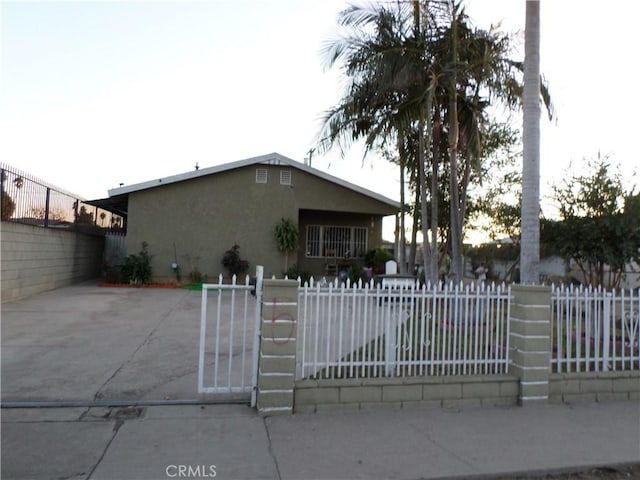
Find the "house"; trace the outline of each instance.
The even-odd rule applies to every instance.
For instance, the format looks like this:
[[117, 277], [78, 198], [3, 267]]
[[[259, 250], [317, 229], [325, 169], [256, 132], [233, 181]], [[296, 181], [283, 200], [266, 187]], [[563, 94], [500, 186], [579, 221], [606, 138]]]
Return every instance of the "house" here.
[[333, 275], [353, 264], [362, 266], [366, 252], [382, 243], [382, 217], [398, 214], [400, 206], [398, 202], [273, 152], [265, 155], [109, 190], [110, 197], [92, 203], [126, 215], [128, 254], [137, 253], [145, 241], [152, 258], [153, 281], [170, 281], [176, 278], [172, 265], [179, 264], [182, 276], [186, 277], [194, 269], [209, 276], [210, 281], [224, 270], [221, 260], [225, 252], [237, 243], [242, 258], [248, 260], [252, 273], [256, 265], [263, 265], [265, 276], [282, 276], [285, 269], [285, 254], [278, 251], [274, 237], [275, 226], [282, 219], [292, 219], [299, 227], [299, 245], [297, 251], [288, 255], [288, 266], [296, 265], [299, 272], [307, 272], [313, 275]]

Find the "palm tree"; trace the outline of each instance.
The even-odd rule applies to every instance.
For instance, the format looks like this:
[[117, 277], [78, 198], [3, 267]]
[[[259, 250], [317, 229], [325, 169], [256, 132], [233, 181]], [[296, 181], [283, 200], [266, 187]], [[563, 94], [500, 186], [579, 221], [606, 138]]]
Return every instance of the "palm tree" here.
[[[418, 121], [419, 141], [419, 165], [424, 165], [424, 119], [431, 107], [424, 107], [424, 96], [425, 70], [419, 60], [424, 51], [419, 40], [420, 24], [419, 2], [414, 1], [413, 11], [401, 4], [396, 12], [379, 5], [353, 6], [341, 13], [341, 24], [352, 29], [350, 36], [333, 41], [327, 49], [329, 66], [333, 66], [338, 60], [342, 60], [347, 77], [351, 80], [346, 92], [339, 104], [325, 114], [319, 149], [324, 152], [337, 143], [342, 151], [355, 140], [364, 138], [366, 151], [375, 148], [397, 148], [402, 177], [404, 181], [404, 167], [410, 163], [405, 154], [412, 150], [401, 147], [414, 129], [417, 116], [423, 119]], [[426, 239], [426, 190], [423, 186], [422, 224]], [[431, 256], [427, 249], [425, 260], [425, 270], [429, 271], [428, 263]], [[404, 218], [404, 201], [400, 215]], [[423, 174], [420, 180], [426, 181]], [[402, 180], [401, 188], [405, 188]]]
[[526, 0], [524, 80], [523, 105], [523, 146], [524, 150], [521, 213], [521, 242], [520, 265], [520, 283], [537, 283], [539, 279], [539, 250], [540, 228], [539, 218], [540, 206], [539, 202], [540, 154], [540, 105], [539, 101], [540, 83], [540, 4], [538, 0]]
[[480, 171], [480, 162], [482, 158], [482, 142], [487, 126], [487, 108], [497, 101], [510, 108], [514, 108], [517, 104], [521, 89], [518, 64], [510, 59], [510, 37], [493, 29], [487, 31], [471, 26], [460, 2], [449, 1], [447, 25], [435, 46], [435, 56], [440, 64], [440, 98], [438, 102], [442, 109], [447, 131], [447, 144], [449, 176], [449, 240], [451, 259], [450, 279], [461, 280], [463, 275], [462, 249], [463, 227], [468, 208], [468, 191], [473, 171]]
[[[330, 67], [340, 60], [349, 83], [347, 90], [339, 104], [327, 112], [321, 134], [320, 149], [326, 151], [337, 143], [342, 150], [356, 140], [365, 139], [366, 152], [375, 148], [398, 148], [399, 165], [415, 169], [418, 174], [410, 176], [418, 183], [413, 187], [420, 200], [419, 208], [423, 238], [425, 279], [436, 280], [438, 271], [439, 183], [440, 152], [448, 151], [448, 206], [450, 218], [448, 229], [452, 262], [451, 277], [458, 280], [462, 279], [462, 249], [463, 227], [468, 208], [468, 187], [474, 171], [478, 171], [482, 154], [482, 140], [487, 121], [487, 107], [497, 100], [512, 109], [518, 105], [523, 88], [519, 78], [522, 64], [509, 59], [510, 38], [492, 29], [488, 31], [471, 27], [460, 2], [449, 0], [425, 2], [413, 0], [410, 9], [406, 3], [399, 2], [395, 10], [377, 4], [364, 7], [352, 6], [341, 14], [341, 25], [350, 29], [348, 34], [331, 43], [327, 49]], [[431, 155], [431, 185], [428, 189], [427, 158]], [[416, 148], [399, 148], [412, 139]], [[446, 148], [440, 149], [440, 138], [447, 140]], [[428, 198], [431, 203], [431, 221], [429, 225]], [[414, 158], [402, 154], [414, 151]], [[427, 235], [431, 230], [431, 244]]]

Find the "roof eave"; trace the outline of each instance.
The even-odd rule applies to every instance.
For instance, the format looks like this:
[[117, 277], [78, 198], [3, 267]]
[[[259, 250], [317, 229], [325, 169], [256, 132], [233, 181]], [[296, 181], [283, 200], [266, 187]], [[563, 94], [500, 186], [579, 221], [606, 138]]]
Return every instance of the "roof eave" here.
[[274, 152], [272, 153], [196, 170], [158, 179], [116, 188], [108, 190], [109, 196], [117, 196], [132, 193], [165, 185], [184, 181], [213, 174], [257, 164], [274, 164], [279, 165], [283, 164], [287, 165], [359, 193], [379, 201], [400, 211], [400, 202], [395, 201], [377, 193], [344, 180]]

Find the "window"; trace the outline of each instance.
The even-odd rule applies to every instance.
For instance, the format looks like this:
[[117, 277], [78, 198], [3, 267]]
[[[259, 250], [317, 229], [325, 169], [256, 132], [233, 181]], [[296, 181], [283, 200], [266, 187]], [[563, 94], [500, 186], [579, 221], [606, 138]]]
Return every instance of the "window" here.
[[306, 257], [324, 257], [328, 256], [328, 251], [333, 256], [344, 258], [363, 258], [367, 250], [367, 227], [333, 226], [310, 225], [306, 228]]
[[281, 170], [280, 173], [280, 184], [283, 185], [291, 185], [292, 183], [292, 178], [291, 171], [289, 170]]
[[268, 177], [266, 168], [259, 168], [257, 169], [256, 170], [256, 183], [267, 183], [267, 179]]

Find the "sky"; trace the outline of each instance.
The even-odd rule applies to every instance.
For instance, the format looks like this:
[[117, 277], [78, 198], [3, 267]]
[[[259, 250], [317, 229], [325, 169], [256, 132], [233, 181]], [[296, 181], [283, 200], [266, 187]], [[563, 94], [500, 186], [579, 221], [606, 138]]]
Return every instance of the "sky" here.
[[[198, 164], [202, 168], [274, 152], [302, 161], [316, 141], [322, 114], [339, 100], [344, 85], [338, 69], [326, 70], [322, 54], [323, 45], [337, 33], [336, 15], [349, 4], [342, 0], [279, 0], [125, 1], [0, 1], [0, 161], [86, 199], [107, 198], [109, 189], [190, 171]], [[634, 86], [639, 74], [635, 55], [638, 3], [616, 0], [604, 4], [593, 0], [541, 0], [541, 71], [549, 84], [557, 115], [556, 120], [541, 119], [541, 187], [543, 211], [550, 208], [550, 185], [584, 166], [583, 159], [604, 155], [620, 167], [629, 186], [635, 181], [633, 176], [638, 160], [633, 119], [640, 110], [640, 99]], [[398, 169], [372, 154], [365, 159], [357, 145], [342, 159], [337, 151], [312, 157], [312, 166], [394, 199], [399, 199]], [[497, 23], [507, 32], [520, 32], [521, 41], [514, 56], [523, 59], [525, 0], [466, 0], [467, 12], [475, 24], [486, 28]]]

